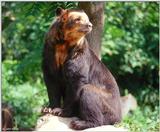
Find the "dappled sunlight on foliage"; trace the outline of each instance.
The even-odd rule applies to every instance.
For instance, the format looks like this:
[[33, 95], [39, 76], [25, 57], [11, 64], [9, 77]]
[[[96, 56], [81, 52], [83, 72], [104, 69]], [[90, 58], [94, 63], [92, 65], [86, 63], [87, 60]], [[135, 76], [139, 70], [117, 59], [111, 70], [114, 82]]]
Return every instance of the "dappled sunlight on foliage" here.
[[136, 77], [140, 79], [144, 77], [145, 78], [141, 80], [141, 84], [146, 83], [153, 86], [158, 88], [158, 72], [159, 68], [158, 61], [159, 37], [159, 27], [158, 29], [159, 21], [158, 4], [154, 2], [154, 3], [145, 3], [138, 2], [134, 3], [130, 2], [119, 2], [115, 3], [111, 2], [107, 2], [106, 5], [105, 14], [106, 18], [105, 22], [104, 33], [102, 48], [102, 58], [105, 63], [112, 69], [116, 76], [120, 76], [120, 75], [124, 76], [127, 74], [132, 74], [136, 76]]
[[[121, 90], [121, 95], [126, 95], [125, 90], [134, 95], [138, 102], [139, 108], [125, 117], [119, 125], [127, 128], [131, 131], [158, 131], [160, 121], [158, 117], [159, 105], [158, 86], [159, 82], [158, 78], [159, 66], [158, 58], [159, 50], [159, 4], [155, 2], [105, 2], [105, 22], [101, 48], [102, 60], [108, 67], [114, 75], [118, 83]], [[15, 127], [22, 128], [30, 128], [35, 126], [35, 123], [40, 113], [39, 112], [43, 105], [47, 105], [48, 101], [47, 92], [44, 83], [41, 68], [41, 60], [44, 37], [55, 16], [55, 9], [59, 6], [65, 8], [77, 8], [77, 2], [2, 2], [2, 101], [12, 105], [14, 109], [14, 118], [16, 123]]]

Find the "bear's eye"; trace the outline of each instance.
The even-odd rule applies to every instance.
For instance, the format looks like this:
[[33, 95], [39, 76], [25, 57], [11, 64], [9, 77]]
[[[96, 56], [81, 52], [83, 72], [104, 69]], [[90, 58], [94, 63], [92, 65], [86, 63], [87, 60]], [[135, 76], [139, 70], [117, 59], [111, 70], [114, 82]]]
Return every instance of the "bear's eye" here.
[[76, 18], [75, 21], [80, 21], [81, 19], [80, 18]]
[[66, 19], [67, 18], [62, 18], [62, 21], [65, 21]]

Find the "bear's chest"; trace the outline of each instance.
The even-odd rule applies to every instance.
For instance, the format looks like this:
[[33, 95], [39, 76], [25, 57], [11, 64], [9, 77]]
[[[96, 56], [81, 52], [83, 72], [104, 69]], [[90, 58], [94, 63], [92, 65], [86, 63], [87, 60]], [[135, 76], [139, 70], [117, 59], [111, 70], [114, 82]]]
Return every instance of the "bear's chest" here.
[[68, 49], [66, 45], [56, 45], [55, 48], [54, 61], [55, 62], [54, 64], [57, 68], [61, 68], [59, 67], [63, 66], [64, 63], [68, 55]]

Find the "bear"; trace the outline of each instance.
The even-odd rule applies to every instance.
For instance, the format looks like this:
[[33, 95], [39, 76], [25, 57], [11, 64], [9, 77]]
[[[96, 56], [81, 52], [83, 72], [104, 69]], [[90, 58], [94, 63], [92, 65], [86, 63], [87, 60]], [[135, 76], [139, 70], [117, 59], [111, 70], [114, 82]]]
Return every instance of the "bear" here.
[[89, 20], [88, 16], [83, 10], [75, 9], [67, 9], [57, 8], [56, 13], [56, 17], [47, 34], [46, 34], [44, 47], [43, 52], [42, 66], [44, 81], [46, 85], [49, 99], [49, 103], [50, 113], [57, 116], [68, 117], [76, 116], [79, 119], [71, 121], [70, 126], [71, 128], [77, 130], [82, 130], [88, 128], [95, 127], [103, 125], [109, 125], [114, 124], [121, 121], [121, 115], [120, 94], [119, 89], [117, 83], [115, 79], [109, 70], [98, 58], [89, 46], [89, 45], [85, 37], [92, 29], [92, 24]]

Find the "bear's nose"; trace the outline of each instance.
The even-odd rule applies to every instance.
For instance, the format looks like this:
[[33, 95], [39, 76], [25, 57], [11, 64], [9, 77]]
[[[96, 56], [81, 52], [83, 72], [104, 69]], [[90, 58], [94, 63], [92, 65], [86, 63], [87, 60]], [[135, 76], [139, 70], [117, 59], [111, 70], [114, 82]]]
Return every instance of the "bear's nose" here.
[[87, 24], [88, 28], [92, 28], [93, 24], [92, 26], [92, 23], [88, 22], [90, 23]]

